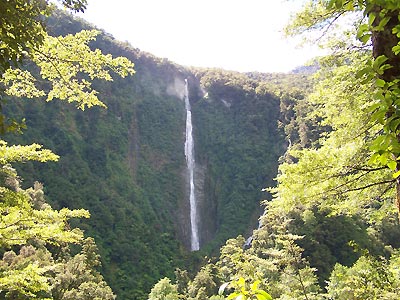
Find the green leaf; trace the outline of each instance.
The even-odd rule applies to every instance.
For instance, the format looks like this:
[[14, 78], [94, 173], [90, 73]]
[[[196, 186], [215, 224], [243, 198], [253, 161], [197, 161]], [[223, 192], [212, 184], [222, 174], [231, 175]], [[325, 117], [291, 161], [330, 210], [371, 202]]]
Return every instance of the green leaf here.
[[393, 161], [389, 161], [387, 164], [387, 166], [390, 168], [388, 169], [395, 170], [397, 166], [397, 162], [392, 160]]
[[381, 157], [380, 155], [379, 159], [382, 165], [388, 165], [388, 159], [389, 161], [388, 154], [386, 151], [385, 153], [381, 154]]
[[[382, 90], [378, 90], [374, 95], [374, 97], [375, 99], [383, 101], [385, 98], [383, 94], [383, 91]], [[369, 107], [370, 111], [376, 110], [375, 109], [380, 107], [381, 104], [378, 102], [374, 104]]]
[[390, 130], [392, 131], [396, 131], [398, 128], [400, 124], [400, 119], [397, 115], [394, 119], [393, 117], [393, 120], [390, 121], [389, 126]]
[[376, 14], [372, 12], [371, 12], [368, 17], [368, 25], [371, 26], [372, 26], [372, 25], [376, 18]]
[[260, 295], [264, 298], [262, 299], [271, 300], [273, 299], [271, 295], [266, 292], [262, 290], [260, 290], [259, 290], [257, 295], [256, 293], [257, 300], [258, 298], [259, 300], [258, 295]]
[[369, 66], [367, 66], [356, 72], [356, 78], [361, 78], [365, 75], [369, 75], [373, 69]]
[[258, 286], [260, 282], [258, 279], [256, 282], [255, 280], [255, 282], [251, 284], [251, 291], [256, 291]]
[[359, 38], [360, 41], [364, 44], [365, 44], [370, 40], [372, 35], [370, 34], [366, 34], [360, 37]]
[[381, 66], [380, 65], [378, 72], [378, 74], [382, 75], [386, 69], [387, 70], [393, 68], [393, 66], [389, 64], [385, 64]]
[[242, 277], [240, 277], [237, 282], [238, 282], [238, 285], [242, 287], [243, 286], [245, 285], [245, 279]]
[[263, 299], [272, 300], [272, 296], [268, 293], [263, 290], [258, 290], [257, 293], [259, 295], [261, 295], [265, 298]]
[[347, 2], [344, 6], [344, 9], [348, 11], [354, 11], [354, 5], [352, 1]]
[[333, 8], [336, 4], [336, 0], [330, 0], [328, 4], [327, 2], [327, 8]]
[[336, 8], [339, 9], [343, 7], [343, 4], [344, 0], [336, 0], [335, 3]]
[[237, 298], [240, 294], [235, 292], [231, 294], [227, 297], [227, 300], [229, 300]]
[[378, 26], [375, 27], [374, 30], [381, 31], [382, 31], [387, 24], [391, 18], [392, 17], [385, 17], [379, 22]]
[[376, 85], [381, 88], [383, 88], [385, 86], [386, 82], [382, 79], [377, 79], [376, 81]]
[[393, 177], [394, 178], [398, 178], [400, 175], [400, 170], [396, 172], [392, 175]]
[[397, 55], [400, 53], [400, 45], [399, 44], [397, 45], [392, 48], [392, 50], [396, 56]]
[[368, 161], [368, 164], [372, 165], [377, 163], [378, 159], [379, 159], [380, 155], [379, 153], [374, 153], [370, 158]]
[[385, 62], [389, 59], [384, 55], [380, 55], [382, 56], [379, 56], [374, 60], [373, 65], [373, 69], [376, 70], [380, 68], [384, 62]]
[[371, 120], [376, 121], [377, 121], [381, 124], [384, 124], [385, 122], [385, 118], [387, 111], [387, 107], [382, 107], [371, 115]]
[[392, 33], [396, 35], [398, 37], [400, 37], [400, 25], [395, 26], [392, 30]]
[[363, 36], [367, 33], [369, 33], [369, 28], [367, 24], [364, 24], [360, 25], [360, 26], [357, 31], [357, 38], [359, 38]]

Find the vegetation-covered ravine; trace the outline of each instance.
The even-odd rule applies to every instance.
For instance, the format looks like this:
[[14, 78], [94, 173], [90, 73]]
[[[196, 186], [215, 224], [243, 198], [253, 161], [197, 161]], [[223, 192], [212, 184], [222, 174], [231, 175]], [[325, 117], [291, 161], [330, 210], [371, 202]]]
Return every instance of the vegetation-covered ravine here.
[[[218, 69], [187, 67], [154, 56], [121, 41], [68, 13], [86, 10], [87, 0], [59, 0], [64, 12], [47, 1], [0, 1], [0, 299], [147, 299], [151, 300], [268, 299], [398, 299], [400, 287], [400, 162], [400, 87], [400, 3], [390, 0], [310, 0], [285, 29], [288, 35], [318, 36], [314, 42], [330, 49], [329, 54], [289, 74], [243, 73]], [[198, 204], [200, 251], [190, 251], [189, 183], [185, 154], [185, 85], [187, 81], [193, 127], [195, 167], [194, 174]]]

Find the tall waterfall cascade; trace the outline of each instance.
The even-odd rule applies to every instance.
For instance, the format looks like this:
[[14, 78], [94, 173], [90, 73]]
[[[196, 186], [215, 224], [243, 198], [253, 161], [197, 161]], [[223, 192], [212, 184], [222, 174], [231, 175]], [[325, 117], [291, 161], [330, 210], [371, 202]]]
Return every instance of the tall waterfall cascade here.
[[185, 94], [184, 96], [186, 112], [186, 130], [185, 153], [186, 159], [189, 177], [189, 182], [190, 188], [189, 192], [190, 210], [191, 237], [191, 250], [196, 252], [200, 248], [198, 228], [198, 217], [196, 197], [195, 193], [194, 172], [195, 167], [194, 148], [194, 144], [192, 130], [192, 123], [191, 108], [189, 100], [188, 85], [187, 79], [185, 79]]

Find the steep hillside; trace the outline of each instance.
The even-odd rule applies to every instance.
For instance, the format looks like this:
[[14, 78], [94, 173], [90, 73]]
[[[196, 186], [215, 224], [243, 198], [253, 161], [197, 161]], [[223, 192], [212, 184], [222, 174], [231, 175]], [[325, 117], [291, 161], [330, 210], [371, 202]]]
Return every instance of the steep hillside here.
[[266, 185], [273, 185], [273, 179], [276, 175], [279, 156], [283, 154], [284, 144], [281, 129], [277, 128], [280, 115], [279, 98], [270, 93], [268, 87], [273, 87], [267, 83], [253, 80], [243, 74], [218, 70], [197, 70], [195, 73], [206, 93], [203, 97], [193, 103], [193, 116], [196, 126], [195, 136], [197, 137], [197, 154], [199, 163], [205, 171], [205, 198], [207, 202], [204, 206], [203, 231], [212, 235], [215, 239], [213, 244], [218, 245], [227, 238], [241, 234], [247, 235], [250, 229], [257, 227], [259, 217], [261, 213], [260, 201], [268, 198], [268, 194], [261, 192]]
[[[100, 97], [107, 105], [107, 109], [94, 108], [83, 112], [57, 101], [46, 103], [37, 101], [12, 99], [6, 106], [6, 113], [17, 118], [26, 118], [27, 128], [23, 135], [6, 136], [6, 141], [25, 144], [37, 141], [61, 156], [60, 162], [42, 165], [32, 163], [16, 166], [27, 187], [37, 180], [43, 183], [49, 200], [55, 207], [86, 208], [91, 212], [90, 220], [80, 221], [79, 226], [96, 239], [102, 256], [104, 276], [120, 299], [145, 299], [150, 289], [159, 278], [166, 276], [172, 277], [176, 267], [194, 268], [200, 257], [216, 249], [228, 238], [248, 233], [255, 227], [261, 210], [259, 202], [269, 196], [260, 190], [271, 183], [277, 172], [278, 159], [285, 149], [281, 129], [277, 127], [280, 114], [280, 99], [269, 92], [272, 88], [266, 83], [243, 74], [211, 70], [194, 70], [178, 66], [165, 59], [159, 59], [123, 43], [118, 42], [103, 32], [92, 46], [112, 55], [129, 57], [135, 64], [136, 75], [128, 78], [116, 80], [110, 83], [94, 82]], [[201, 252], [196, 254], [188, 251], [189, 229], [189, 215], [184, 147], [185, 131], [184, 82], [187, 77], [189, 84], [189, 97], [192, 105], [196, 159], [200, 206]], [[55, 34], [67, 34], [91, 27], [87, 24], [60, 13], [49, 21], [48, 28]]]

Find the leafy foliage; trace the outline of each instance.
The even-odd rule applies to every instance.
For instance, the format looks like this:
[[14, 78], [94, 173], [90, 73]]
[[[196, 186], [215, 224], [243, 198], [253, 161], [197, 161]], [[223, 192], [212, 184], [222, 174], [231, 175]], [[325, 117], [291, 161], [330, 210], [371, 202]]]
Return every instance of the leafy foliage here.
[[[184, 206], [184, 191], [181, 179], [184, 162], [182, 142], [184, 111], [179, 95], [179, 81], [189, 77], [196, 138], [196, 161], [207, 171], [205, 191], [210, 202], [204, 228], [208, 235], [205, 240], [217, 236], [213, 249], [226, 238], [245, 232], [256, 223], [259, 201], [266, 197], [260, 191], [262, 186], [271, 185], [276, 173], [278, 157], [284, 152], [284, 131], [291, 149], [281, 158], [277, 187], [270, 190], [276, 195], [268, 204], [259, 229], [253, 234], [251, 247], [241, 238], [229, 240], [223, 248], [219, 259], [211, 260], [192, 276], [181, 270], [176, 284], [164, 278], [151, 291], [151, 299], [220, 299], [216, 290], [225, 282], [237, 282], [231, 297], [270, 299], [261, 291], [266, 290], [275, 299], [321, 299], [325, 297], [353, 297], [361, 299], [369, 295], [391, 297], [398, 284], [396, 277], [398, 237], [396, 213], [391, 203], [397, 168], [397, 84], [393, 78], [394, 57], [387, 53], [376, 55], [363, 46], [370, 37], [379, 38], [379, 32], [386, 32], [397, 6], [386, 1], [387, 11], [373, 15], [377, 2], [343, 1], [312, 1], [296, 22], [301, 30], [326, 24], [347, 12], [358, 10], [366, 13], [368, 26], [356, 33], [359, 39], [357, 52], [348, 50], [349, 41], [339, 40], [335, 45], [338, 54], [322, 60], [316, 90], [307, 98], [308, 78], [302, 78], [301, 89], [287, 88], [292, 77], [254, 74], [240, 74], [218, 70], [191, 70], [195, 75], [164, 60], [159, 60], [101, 34], [92, 45], [114, 56], [124, 55], [134, 60], [140, 78], [116, 79], [113, 84], [94, 81], [93, 86], [110, 109], [106, 112], [95, 109], [84, 115], [54, 103], [44, 107], [40, 102], [27, 106], [19, 102], [12, 103], [8, 112], [14, 114], [23, 111], [32, 130], [9, 140], [29, 142], [42, 138], [43, 144], [61, 154], [59, 166], [30, 164], [19, 167], [27, 185], [33, 181], [32, 172], [45, 182], [54, 207], [89, 208], [93, 216], [90, 221], [72, 221], [97, 238], [104, 263], [104, 273], [121, 298], [128, 299], [144, 298], [155, 281], [171, 275], [174, 267], [182, 265], [182, 257], [190, 263], [196, 262], [196, 255], [188, 257], [177, 237], [181, 234], [178, 208]], [[15, 249], [2, 258], [12, 262], [3, 264], [4, 284], [10, 298], [37, 295], [47, 297], [83, 298], [96, 292], [111, 300], [112, 292], [93, 269], [98, 263], [87, 262], [92, 255], [82, 253], [59, 258], [53, 249], [32, 243], [32, 248]], [[78, 81], [69, 80], [89, 94], [75, 94], [56, 85], [53, 97], [73, 96], [83, 108], [99, 102], [85, 95], [95, 95], [88, 82], [96, 74], [108, 80], [108, 71], [87, 65], [78, 66], [71, 51], [59, 63], [60, 74], [48, 73], [43, 65], [42, 76], [60, 83], [71, 74], [65, 72], [67, 65]], [[130, 64], [90, 50], [84, 43], [95, 36], [87, 25], [71, 22], [63, 29], [51, 22], [55, 29], [74, 32], [82, 42], [78, 58], [89, 53], [111, 70], [119, 63], [129, 71]], [[37, 97], [45, 94], [35, 87], [48, 88], [49, 82], [32, 82], [34, 70], [30, 68], [5, 74], [21, 81], [7, 84], [16, 92], [28, 91]], [[34, 252], [50, 263], [17, 264], [27, 252]], [[44, 42], [36, 60], [51, 57], [54, 44], [47, 48]], [[24, 201], [18, 192], [7, 187], [9, 201]], [[32, 284], [22, 285], [17, 281], [21, 274], [31, 274]], [[52, 217], [69, 219], [73, 214], [60, 208]], [[37, 236], [48, 244], [62, 245], [38, 231]], [[32, 199], [40, 199], [40, 187], [28, 193]], [[62, 40], [60, 54], [73, 36], [66, 35]], [[31, 157], [41, 159], [37, 146], [33, 144]], [[65, 244], [78, 236], [63, 235]], [[11, 154], [6, 160], [19, 160], [20, 154]], [[5, 152], [16, 153], [17, 149], [10, 149], [4, 142]], [[50, 274], [57, 284], [42, 279]], [[55, 261], [62, 265], [49, 271]], [[394, 45], [390, 50], [396, 57], [397, 49]], [[274, 84], [265, 82], [266, 78], [278, 81]], [[372, 258], [365, 260], [367, 248]], [[365, 288], [364, 279], [369, 279], [370, 285]], [[48, 38], [49, 44], [59, 42]]]
[[[0, 9], [3, 13], [0, 17], [0, 66], [0, 75], [11, 66], [15, 66], [22, 61], [27, 52], [31, 52], [32, 48], [36, 48], [42, 44], [45, 38], [45, 30], [44, 17], [49, 15], [53, 9], [47, 0], [43, 1], [39, 0], [28, 1], [24, 0], [17, 0], [13, 1], [2, 1], [0, 4]], [[59, 0], [63, 6], [73, 11], [85, 11], [87, 0]]]
[[399, 283], [398, 268], [398, 254], [394, 253], [388, 262], [386, 259], [377, 259], [368, 255], [363, 256], [351, 267], [345, 267], [341, 265], [336, 265], [333, 271], [327, 288], [329, 297], [336, 299], [346, 298], [351, 299], [365, 299], [369, 297], [380, 299], [396, 299], [398, 296]]
[[[373, 167], [380, 166], [390, 168], [395, 179], [399, 175], [397, 159], [399, 153], [397, 104], [398, 100], [398, 78], [400, 74], [400, 59], [398, 50], [400, 41], [398, 33], [399, 23], [398, 17], [400, 9], [399, 3], [393, 1], [310, 1], [308, 7], [302, 12], [298, 16], [288, 29], [288, 33], [297, 33], [320, 26], [327, 26], [326, 31], [338, 19], [346, 15], [350, 15], [356, 12], [362, 12], [357, 15], [359, 21], [354, 23], [351, 37], [359, 39], [357, 45], [361, 47], [371, 42], [372, 53], [368, 53], [362, 68], [358, 69], [355, 74], [362, 80], [361, 85], [374, 83], [374, 89], [370, 108], [371, 116], [371, 121], [382, 125], [382, 131], [371, 139], [369, 146], [372, 156], [369, 160], [369, 164]], [[396, 201], [399, 211], [399, 184], [396, 182]], [[360, 53], [357, 47], [349, 48], [343, 53]], [[342, 43], [333, 44], [340, 49], [350, 43]]]
[[[54, 207], [85, 208], [91, 212], [90, 220], [75, 220], [72, 225], [85, 229], [86, 233], [96, 238], [103, 263], [103, 274], [117, 295], [125, 299], [144, 299], [156, 281], [167, 276], [172, 279], [174, 268], [184, 266], [193, 271], [202, 254], [188, 254], [184, 247], [186, 239], [184, 221], [186, 215], [183, 171], [185, 167], [184, 152], [184, 107], [180, 94], [179, 83], [188, 78], [194, 118], [197, 162], [205, 165], [210, 179], [204, 186], [210, 203], [218, 197], [218, 210], [213, 206], [204, 222], [207, 235], [204, 239], [205, 253], [217, 248], [225, 238], [247, 233], [256, 224], [260, 209], [259, 201], [265, 197], [261, 191], [266, 179], [272, 182], [277, 168], [277, 160], [284, 150], [283, 132], [275, 127], [279, 116], [279, 99], [270, 92], [273, 87], [245, 76], [243, 80], [251, 82], [251, 87], [241, 88], [242, 80], [234, 73], [227, 73], [219, 86], [212, 74], [208, 77], [211, 92], [231, 94], [232, 105], [230, 109], [218, 98], [203, 99], [197, 81], [208, 75], [200, 72], [196, 78], [189, 71], [164, 60], [160, 60], [127, 45], [115, 41], [103, 32], [90, 45], [113, 57], [124, 56], [135, 62], [135, 70], [140, 76], [117, 78], [112, 82], [93, 81], [93, 87], [109, 109], [103, 110], [95, 107], [84, 113], [56, 101], [46, 103], [24, 99], [10, 101], [4, 112], [15, 118], [26, 117], [27, 129], [22, 136], [7, 136], [9, 142], [25, 144], [40, 140], [47, 148], [53, 149], [60, 157], [58, 164], [37, 165], [32, 162], [17, 166], [26, 186], [33, 184], [33, 176], [45, 184], [49, 200]], [[71, 17], [59, 13], [47, 23], [54, 35], [65, 35], [92, 29], [88, 24], [73, 21]], [[208, 269], [195, 281], [200, 285], [208, 276]], [[215, 295], [215, 289], [207, 289], [203, 294]], [[212, 245], [205, 244], [218, 234]], [[224, 81], [232, 81], [229, 87], [224, 86]], [[234, 178], [236, 186], [233, 191], [231, 182]], [[192, 297], [197, 296], [197, 290], [193, 289]]]
[[[119, 296], [123, 298], [143, 298], [156, 280], [164, 276], [171, 276], [175, 267], [179, 265], [184, 251], [175, 235], [175, 226], [169, 215], [175, 214], [183, 193], [175, 178], [180, 178], [180, 165], [184, 163], [179, 120], [183, 117], [184, 107], [179, 99], [166, 93], [155, 95], [152, 90], [161, 88], [165, 91], [170, 82], [166, 82], [162, 73], [170, 66], [160, 67], [155, 59], [145, 55], [139, 56], [135, 49], [120, 44], [103, 33], [89, 45], [111, 55], [95, 56], [101, 59], [124, 55], [133, 60], [139, 59], [136, 70], [142, 73], [143, 78], [127, 77], [123, 80], [117, 78], [112, 82], [93, 81], [93, 89], [98, 90], [108, 110], [94, 108], [84, 113], [58, 101], [48, 103], [23, 99], [7, 98], [8, 102], [3, 111], [12, 118], [26, 117], [27, 130], [21, 135], [7, 135], [7, 141], [17, 144], [28, 144], [40, 140], [43, 145], [54, 150], [60, 156], [58, 164], [37, 165], [29, 162], [17, 165], [26, 187], [33, 184], [35, 179], [45, 183], [49, 202], [58, 209], [86, 207], [91, 213], [91, 220], [73, 220], [70, 226], [81, 228], [96, 238], [103, 263], [102, 273]], [[91, 29], [87, 24], [76, 21], [60, 12], [48, 22], [48, 29], [59, 30], [54, 35], [63, 34], [72, 41], [73, 37], [66, 30], [76, 33]], [[166, 116], [156, 129], [151, 119], [154, 112], [149, 108], [159, 109]], [[86, 75], [78, 74], [78, 78], [91, 79]], [[95, 35], [90, 30], [82, 35]], [[153, 78], [152, 82], [144, 80], [147, 76]], [[172, 71], [179, 75], [179, 70], [174, 67]], [[115, 62], [105, 59], [104, 64]], [[37, 77], [36, 70], [29, 70]]]
[[257, 281], [251, 284], [249, 289], [248, 287], [247, 287], [245, 279], [241, 276], [237, 281], [222, 285], [219, 290], [219, 294], [222, 294], [224, 290], [227, 286], [231, 285], [236, 291], [230, 294], [227, 298], [228, 299], [242, 299], [246, 300], [249, 299], [268, 300], [272, 300], [272, 297], [266, 292], [262, 290], [258, 289], [258, 286], [259, 282]]
[[[221, 254], [215, 263], [209, 262], [199, 273], [206, 269], [214, 270], [202, 287], [194, 284], [196, 277], [189, 284], [190, 288], [196, 287], [198, 291], [214, 287], [220, 281], [238, 280], [240, 288], [231, 296], [243, 298], [252, 295], [245, 286], [245, 282], [260, 282], [274, 299], [395, 299], [398, 288], [398, 228], [399, 222], [393, 202], [393, 190], [399, 196], [398, 163], [398, 145], [399, 141], [397, 115], [399, 66], [398, 51], [399, 37], [397, 33], [399, 9], [399, 1], [348, 1], [329, 0], [325, 1], [309, 1], [302, 12], [298, 14], [288, 29], [291, 34], [320, 28], [335, 52], [321, 60], [315, 90], [305, 98], [292, 98], [288, 93], [281, 103], [282, 113], [282, 123], [289, 140], [294, 142], [282, 158], [277, 179], [279, 184], [270, 190], [274, 195], [273, 201], [265, 201], [266, 207], [260, 227], [246, 243], [242, 238], [228, 241], [221, 249]], [[329, 35], [337, 19], [350, 14], [357, 21], [340, 36]], [[221, 80], [221, 75], [217, 82], [224, 86], [222, 90], [228, 95], [230, 82]], [[244, 86], [247, 91], [249, 86], [247, 81]], [[366, 45], [370, 40], [372, 48]], [[215, 93], [211, 96], [223, 97]]]
[[[8, 146], [7, 142], [0, 140], [0, 196], [1, 200], [0, 237], [0, 246], [2, 257], [0, 264], [0, 296], [5, 299], [115, 299], [113, 292], [96, 269], [100, 264], [93, 238], [84, 240], [82, 229], [71, 228], [69, 223], [71, 218], [89, 218], [89, 212], [83, 209], [72, 210], [67, 208], [55, 210], [44, 200], [42, 185], [35, 183], [33, 188], [24, 189], [20, 187], [20, 180], [10, 163], [33, 161], [44, 162], [57, 160], [59, 156], [37, 144]], [[79, 34], [57, 38], [49, 37], [44, 29], [43, 16], [47, 16], [51, 10], [48, 1], [4, 1], [0, 4], [2, 9], [2, 23], [0, 33], [0, 67], [1, 83], [5, 85], [7, 94], [22, 97], [39, 97], [45, 95], [46, 85], [53, 85], [48, 94], [48, 101], [56, 97], [62, 100], [77, 101], [81, 109], [102, 103], [95, 96], [96, 92], [90, 90], [90, 83], [84, 77], [112, 80], [107, 67], [122, 76], [133, 73], [132, 64], [127, 58], [112, 59], [111, 55], [105, 56], [99, 50], [91, 51], [87, 44], [97, 33], [83, 31]], [[41, 79], [47, 79], [46, 83], [40, 82], [44, 89], [37, 89], [35, 77], [27, 70], [19, 69], [23, 58], [29, 57], [41, 70]], [[5, 123], [7, 119], [2, 110], [0, 119], [2, 133], [13, 130], [20, 131], [24, 124], [19, 125], [11, 119], [11, 126]], [[85, 8], [86, 0], [61, 0], [62, 4], [72, 10], [81, 12]], [[71, 249], [71, 244], [82, 245], [81, 253], [75, 255]]]
[[[72, 299], [78, 295], [93, 297], [98, 297], [102, 299], [114, 299], [113, 293], [103, 280], [101, 275], [94, 268], [99, 265], [99, 259], [93, 239], [83, 240], [83, 233], [79, 228], [71, 229], [68, 225], [68, 221], [72, 218], [90, 217], [86, 210], [71, 210], [64, 208], [58, 211], [53, 209], [45, 202], [42, 185], [36, 183], [34, 187], [24, 190], [20, 188], [18, 178], [15, 171], [6, 165], [2, 167], [1, 208], [0, 246], [3, 253], [0, 263], [0, 277], [1, 295], [6, 299], [29, 299], [38, 297], [42, 299]], [[83, 243], [81, 254], [73, 256], [69, 249], [69, 244], [80, 244]], [[20, 250], [17, 255], [15, 250]]]
[[177, 290], [177, 286], [172, 284], [168, 278], [163, 278], [153, 287], [149, 295], [149, 300], [175, 300], [179, 299], [178, 291]]
[[[28, 71], [19, 69], [7, 69], [3, 75], [2, 81], [6, 87], [5, 93], [13, 96], [30, 98], [43, 96], [47, 94], [47, 101], [51, 101], [55, 98], [72, 102], [77, 102], [77, 107], [83, 110], [87, 107], [89, 108], [95, 105], [105, 106], [96, 96], [97, 92], [91, 89], [91, 81], [98, 79], [112, 81], [112, 77], [109, 73], [108, 69], [112, 70], [119, 75], [123, 77], [134, 73], [133, 68], [133, 63], [126, 58], [122, 57], [114, 58], [109, 54], [104, 56], [99, 49], [93, 51], [89, 49], [88, 42], [94, 40], [99, 31], [88, 31], [84, 30], [74, 35], [68, 35], [64, 37], [52, 37], [44, 34], [43, 44], [40, 47], [32, 49], [30, 57], [32, 61], [40, 68], [40, 77], [49, 81], [46, 83], [51, 85], [50, 91], [46, 92], [42, 89], [38, 89], [35, 85], [35, 79]], [[90, 81], [84, 78], [87, 76]], [[43, 82], [42, 85], [47, 86]]]

